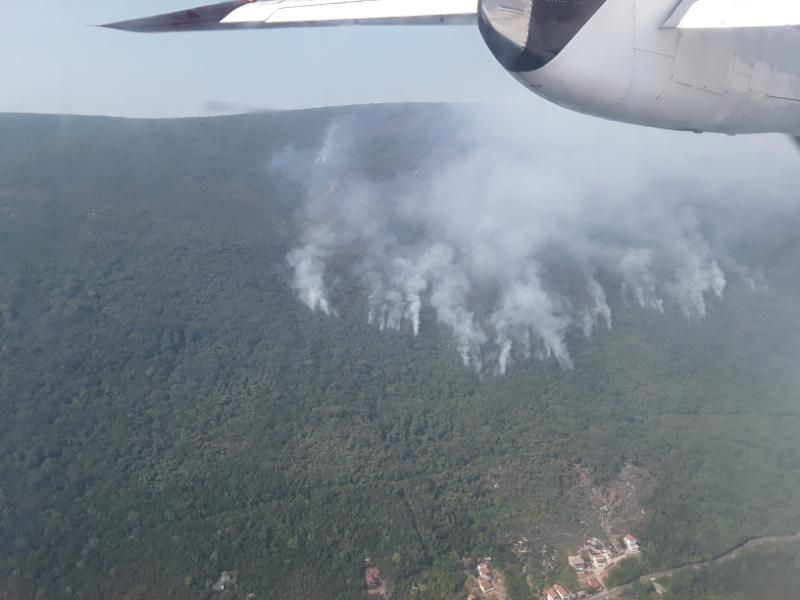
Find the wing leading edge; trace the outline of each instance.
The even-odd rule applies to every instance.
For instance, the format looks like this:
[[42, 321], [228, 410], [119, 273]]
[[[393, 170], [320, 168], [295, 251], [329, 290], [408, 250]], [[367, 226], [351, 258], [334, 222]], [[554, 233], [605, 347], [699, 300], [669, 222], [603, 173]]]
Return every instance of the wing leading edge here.
[[233, 0], [215, 4], [149, 17], [107, 24], [103, 27], [139, 32], [163, 32], [221, 30], [247, 28], [277, 28], [366, 24], [371, 25], [415, 25], [448, 24], [453, 25], [476, 24], [477, 0]]
[[800, 26], [800, 3], [795, 0], [682, 0], [662, 27], [669, 29], [728, 29]]

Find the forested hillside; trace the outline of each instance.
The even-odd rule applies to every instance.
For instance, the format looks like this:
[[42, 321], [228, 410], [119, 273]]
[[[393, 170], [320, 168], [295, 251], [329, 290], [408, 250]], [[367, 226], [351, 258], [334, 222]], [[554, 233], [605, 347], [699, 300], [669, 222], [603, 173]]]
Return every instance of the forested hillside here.
[[[570, 340], [575, 369], [562, 369], [554, 359], [521, 361], [502, 378], [463, 367], [450, 332], [423, 309], [421, 335], [381, 330], [366, 323], [367, 295], [341, 258], [335, 288], [338, 316], [313, 313], [295, 297], [287, 255], [296, 245], [303, 218], [301, 185], [270, 172], [269, 158], [288, 144], [307, 149], [320, 145], [331, 118], [345, 114], [360, 126], [356, 146], [362, 171], [375, 180], [420, 172], [427, 153], [445, 142], [429, 133], [449, 126], [449, 110], [439, 106], [376, 106], [201, 119], [150, 121], [16, 115], [0, 117], [0, 598], [366, 598], [361, 572], [366, 557], [379, 566], [397, 598], [465, 598], [464, 560], [490, 555], [507, 578], [511, 598], [528, 598], [555, 579], [584, 535], [600, 533], [606, 516], [596, 499], [632, 480], [633, 495], [615, 518], [635, 532], [643, 547], [642, 567], [662, 568], [715, 555], [751, 537], [800, 532], [800, 279], [797, 274], [800, 240], [789, 236], [755, 249], [770, 285], [754, 289], [735, 277], [704, 319], [686, 319], [675, 307], [645, 311], [610, 294], [615, 325]], [[236, 589], [218, 593], [211, 588], [223, 570], [236, 572]], [[522, 535], [530, 542], [528, 554], [512, 552]], [[768, 597], [795, 598], [779, 586]]]

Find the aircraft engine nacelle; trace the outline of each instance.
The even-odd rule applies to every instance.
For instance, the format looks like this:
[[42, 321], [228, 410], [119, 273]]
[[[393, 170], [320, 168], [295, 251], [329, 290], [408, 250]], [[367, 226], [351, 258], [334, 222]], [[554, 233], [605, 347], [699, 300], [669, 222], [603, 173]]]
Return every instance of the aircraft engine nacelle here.
[[779, 132], [800, 132], [800, 70], [795, 59], [800, 37], [795, 27], [679, 30], [664, 25], [679, 3], [675, 0], [480, 0], [478, 11], [479, 28], [487, 45], [499, 62], [524, 85], [546, 99], [576, 111], [619, 121], [672, 129], [734, 133]]
[[[633, 78], [635, 0], [480, 0], [479, 8], [479, 27], [484, 40], [501, 65], [526, 86], [547, 99], [576, 110], [613, 118], [616, 106], [628, 93]], [[607, 1], [614, 5], [601, 12]]]

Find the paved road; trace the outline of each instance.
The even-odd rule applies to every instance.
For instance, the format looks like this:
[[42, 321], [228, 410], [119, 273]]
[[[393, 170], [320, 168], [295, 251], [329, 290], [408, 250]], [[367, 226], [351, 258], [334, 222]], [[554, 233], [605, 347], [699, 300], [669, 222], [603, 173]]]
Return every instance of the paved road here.
[[[799, 533], [782, 536], [769, 536], [751, 539], [709, 560], [696, 562], [682, 565], [673, 568], [644, 575], [638, 578], [639, 582], [646, 583], [653, 579], [657, 580], [669, 577], [676, 573], [689, 570], [699, 571], [712, 565], [724, 563], [734, 559], [742, 552], [767, 545], [778, 545], [795, 542], [800, 542], [800, 531]], [[588, 600], [602, 600], [616, 598], [632, 589], [633, 581], [629, 583], [612, 588], [588, 597]]]

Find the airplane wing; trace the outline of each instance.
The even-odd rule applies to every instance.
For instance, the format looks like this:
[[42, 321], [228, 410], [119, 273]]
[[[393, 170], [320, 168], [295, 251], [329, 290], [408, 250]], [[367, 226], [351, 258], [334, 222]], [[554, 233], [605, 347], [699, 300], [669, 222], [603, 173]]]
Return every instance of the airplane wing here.
[[800, 3], [796, 0], [683, 0], [662, 26], [668, 29], [721, 29], [783, 27], [796, 26], [800, 25]]
[[166, 32], [252, 28], [275, 28], [367, 24], [374, 25], [476, 24], [477, 0], [233, 0], [150, 17], [105, 24], [104, 27], [139, 32]]

